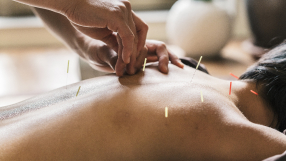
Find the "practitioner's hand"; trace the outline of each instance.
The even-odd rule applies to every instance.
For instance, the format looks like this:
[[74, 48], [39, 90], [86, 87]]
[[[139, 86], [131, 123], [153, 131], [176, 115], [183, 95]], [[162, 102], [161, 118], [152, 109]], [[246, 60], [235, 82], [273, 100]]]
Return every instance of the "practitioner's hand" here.
[[[103, 41], [105, 43], [117, 52], [119, 47], [117, 40], [116, 35], [118, 35], [122, 41], [122, 50], [118, 59], [123, 59], [119, 63], [131, 64], [127, 69], [127, 73], [131, 74], [135, 74], [135, 69], [132, 65], [136, 64], [136, 58], [143, 49], [145, 44], [148, 27], [131, 9], [130, 1], [126, 0], [56, 0], [13, 0], [23, 3], [39, 8], [50, 10], [65, 16], [76, 29], [82, 33], [92, 38]], [[53, 26], [55, 28], [57, 27]]]
[[112, 49], [104, 43], [101, 41], [93, 39], [81, 33], [78, 33], [79, 36], [76, 39], [76, 45], [73, 50], [77, 52], [83, 59], [85, 59], [88, 64], [94, 69], [99, 71], [111, 73], [115, 72], [115, 65], [117, 61], [117, 53]]
[[147, 40], [146, 43], [148, 50], [147, 62], [152, 62], [159, 61], [159, 67], [158, 65], [159, 70], [163, 73], [168, 73], [168, 66], [170, 60], [171, 62], [171, 63], [181, 68], [185, 67], [184, 66], [180, 59], [167, 48], [166, 44], [160, 41], [152, 40]]
[[[122, 76], [126, 71], [126, 65], [118, 62], [123, 60], [118, 58], [118, 54], [104, 43], [100, 41], [92, 39], [84, 35], [76, 42], [78, 42], [77, 49], [78, 54], [85, 58], [90, 65], [94, 69], [106, 72], [115, 72], [118, 76]], [[154, 62], [159, 60], [159, 70], [164, 73], [168, 73], [168, 69], [169, 59], [174, 64], [182, 68], [184, 66], [178, 58], [178, 57], [173, 54], [168, 50], [163, 42], [152, 40], [146, 40], [146, 46], [141, 51], [139, 55], [136, 59], [134, 66], [136, 71], [141, 70], [145, 59], [147, 57], [148, 62]], [[121, 46], [118, 50], [122, 50]]]
[[[76, 44], [74, 48], [73, 46], [73, 50], [77, 52], [80, 56], [86, 60], [91, 67], [97, 70], [105, 72], [115, 72], [117, 76], [122, 76], [127, 70], [128, 66], [130, 67], [131, 63], [127, 66], [122, 60], [117, 58], [120, 57], [120, 51], [119, 54], [118, 54], [106, 44], [101, 41], [93, 39], [79, 32], [78, 31], [76, 38]], [[132, 64], [134, 68], [135, 72], [136, 71], [141, 68], [146, 56], [147, 56], [147, 47], [143, 47], [134, 64]], [[122, 50], [122, 45], [118, 48], [121, 52]], [[120, 37], [119, 40], [121, 42]]]
[[[146, 38], [148, 27], [140, 18], [136, 16], [134, 12], [131, 10], [131, 6], [129, 0], [69, 0], [69, 5], [62, 9], [62, 13], [70, 20], [72, 25], [78, 30], [88, 36], [94, 39], [100, 40], [107, 44], [110, 47], [117, 52], [119, 47], [116, 34], [118, 35], [122, 41], [122, 49], [119, 59], [123, 59], [117, 63], [120, 63], [128, 64], [127, 74], [135, 74], [135, 69], [134, 65], [139, 54], [143, 50]], [[125, 66], [122, 64], [120, 64], [120, 66]]]
[[[128, 70], [131, 65], [135, 67], [136, 72], [141, 69], [144, 62], [145, 58], [147, 58], [147, 62], [154, 62], [159, 61], [159, 70], [163, 73], [168, 73], [168, 65], [170, 60], [172, 64], [173, 64], [183, 69], [184, 65], [177, 56], [170, 51], [167, 47], [165, 43], [159, 41], [153, 40], [147, 40], [146, 43], [146, 47], [141, 51], [136, 59], [136, 62], [133, 64], [128, 64], [126, 68], [128, 72]], [[118, 76], [122, 76], [124, 74], [122, 69], [126, 66], [124, 66], [120, 65], [122, 64], [118, 58], [115, 69]], [[118, 52], [119, 58], [122, 48], [123, 47], [119, 47], [119, 54]], [[118, 42], [120, 43], [121, 41], [119, 37], [118, 38]]]

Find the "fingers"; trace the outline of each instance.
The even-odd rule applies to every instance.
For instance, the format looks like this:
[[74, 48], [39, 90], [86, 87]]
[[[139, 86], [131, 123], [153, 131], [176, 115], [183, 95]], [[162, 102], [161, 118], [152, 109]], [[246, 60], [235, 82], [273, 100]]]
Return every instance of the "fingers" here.
[[72, 23], [72, 24], [74, 27], [75, 28], [82, 33], [89, 36], [90, 37], [94, 39], [103, 41], [105, 43], [115, 51], [118, 51], [118, 44], [116, 36], [116, 34], [110, 30], [106, 28], [92, 28], [80, 26], [76, 24]]
[[122, 58], [125, 64], [126, 62], [126, 64], [130, 63], [131, 56], [133, 52], [133, 49], [135, 36], [132, 31], [127, 24], [125, 24], [121, 27], [119, 27], [117, 31], [120, 38], [122, 42], [123, 49], [122, 50]]
[[143, 47], [139, 54], [139, 57], [138, 55], [137, 60], [135, 66], [136, 70], [137, 70], [141, 69], [144, 63], [146, 56], [147, 58], [147, 54], [148, 50], [147, 47]]
[[[159, 70], [163, 73], [168, 73], [169, 56], [169, 54], [167, 48], [165, 44], [159, 41], [150, 40], [149, 39], [147, 43], [146, 41], [146, 45], [148, 48], [148, 55], [157, 55], [159, 62]], [[150, 60], [150, 58], [147, 59]]]
[[132, 54], [130, 58], [130, 62], [131, 63], [127, 64], [126, 68], [126, 72], [130, 75], [131, 75], [135, 74], [136, 70], [135, 65], [138, 60], [137, 61], [136, 55], [138, 54]]
[[163, 43], [162, 45], [158, 46], [156, 51], [159, 61], [159, 70], [163, 73], [168, 73], [169, 56], [167, 49]]
[[117, 59], [117, 53], [104, 43], [102, 41], [96, 40], [93, 39], [84, 35], [84, 36], [80, 38], [80, 41], [76, 40], [77, 42], [77, 46], [76, 50], [81, 52], [82, 54], [81, 53], [82, 58], [86, 60], [86, 61], [90, 66], [96, 70], [97, 70], [101, 71], [110, 73], [109, 72], [113, 73], [115, 70], [115, 66]]
[[90, 52], [88, 52], [92, 55], [97, 55], [98, 59], [100, 59], [96, 61], [102, 60], [100, 61], [105, 62], [100, 66], [103, 68], [102, 66], [106, 65], [105, 69], [109, 69], [109, 72], [113, 72], [115, 71], [115, 67], [118, 57], [116, 52], [104, 43], [100, 42], [97, 42], [97, 44], [95, 44], [90, 48], [95, 47], [96, 49], [94, 53], [94, 51]]
[[144, 46], [148, 29], [147, 25], [136, 15], [132, 12], [130, 2], [127, 0], [115, 0], [111, 1], [107, 0], [98, 0], [98, 3], [90, 3], [90, 1], [79, 1], [78, 5], [73, 5], [73, 9], [64, 14], [70, 21], [75, 28], [82, 33], [94, 39], [101, 40], [118, 53], [118, 59], [115, 68], [117, 75], [123, 75], [127, 63], [128, 64], [126, 71], [129, 74], [134, 74], [136, 70], [135, 67], [138, 61], [136, 60]]
[[[170, 59], [171, 63], [183, 69], [184, 65], [177, 56], [167, 49], [166, 45], [162, 42], [153, 40], [149, 40], [146, 42], [146, 46], [148, 47], [148, 62], [153, 62], [158, 60], [159, 62], [159, 70], [164, 73], [168, 73], [168, 67], [169, 61]], [[156, 55], [157, 57], [157, 58], [155, 57]]]
[[120, 76], [124, 76], [122, 75], [124, 74], [126, 65], [122, 59], [122, 53], [123, 47], [121, 43], [122, 43], [122, 41], [120, 37], [118, 36], [117, 35], [117, 40], [119, 45], [118, 46], [118, 58], [116, 63], [115, 68], [116, 75], [120, 77]]
[[[145, 44], [146, 39], [148, 30], [148, 25], [145, 23], [132, 11], [132, 14], [135, 25], [138, 38], [137, 51], [141, 51], [143, 48]], [[139, 52], [138, 53], [139, 55]]]
[[[136, 70], [135, 65], [137, 61], [138, 60], [136, 60], [139, 53], [137, 49], [138, 40], [135, 24], [133, 20], [133, 16], [131, 11], [130, 9], [131, 14], [129, 14], [129, 26], [133, 33], [135, 33], [133, 48], [132, 52], [130, 56], [130, 61], [128, 65], [127, 64], [126, 72], [131, 75], [134, 74], [135, 74]], [[124, 56], [123, 54], [123, 58], [122, 58], [124, 61]], [[124, 54], [124, 51], [123, 53]]]
[[154, 62], [158, 61], [158, 56], [156, 55], [150, 55], [152, 56], [148, 55], [147, 58], [147, 62]]
[[[123, 48], [122, 51], [122, 57], [123, 61], [127, 64], [130, 63], [132, 55], [137, 53], [137, 36], [135, 24], [133, 20], [130, 1], [126, 0], [120, 0], [121, 3], [115, 8], [117, 8], [114, 13], [115, 13], [114, 17], [111, 19], [107, 25], [107, 28], [113, 31], [118, 33], [118, 34], [121, 39]], [[116, 17], [118, 18], [113, 18]]]
[[[131, 55], [137, 55], [137, 35], [135, 23], [133, 19], [130, 1], [126, 0], [120, 0], [112, 1], [100, 0], [101, 3], [87, 3], [84, 1], [80, 3], [80, 6], [75, 7], [75, 11], [77, 14], [69, 14], [72, 16], [67, 16], [77, 29], [88, 36], [93, 38], [104, 42], [114, 49], [119, 45], [115, 45], [116, 39], [113, 33], [114, 32], [118, 33], [122, 42], [122, 46], [123, 46], [121, 55], [124, 62], [126, 64], [130, 63], [131, 59]], [[142, 28], [147, 28], [145, 27], [141, 27], [143, 23], [137, 16], [135, 19], [137, 24], [140, 24], [136, 26], [141, 28], [139, 29], [141, 37], [140, 49], [144, 45], [145, 39], [142, 43], [142, 39], [146, 38], [146, 32], [145, 35]], [[78, 14], [78, 13], [85, 13], [83, 14]], [[133, 60], [133, 64], [136, 60]], [[98, 28], [99, 30], [94, 29]]]
[[171, 53], [171, 51], [169, 51], [169, 56], [171, 63], [181, 68], [185, 67], [184, 66], [184, 65], [181, 61], [175, 54]]

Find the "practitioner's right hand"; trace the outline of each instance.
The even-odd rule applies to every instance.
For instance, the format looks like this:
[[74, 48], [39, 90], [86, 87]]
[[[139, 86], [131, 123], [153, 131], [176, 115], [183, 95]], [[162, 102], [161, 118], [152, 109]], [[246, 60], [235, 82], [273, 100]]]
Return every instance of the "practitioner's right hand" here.
[[118, 53], [118, 49], [121, 44], [117, 41], [119, 36], [122, 41], [122, 48], [119, 59], [123, 59], [117, 63], [123, 63], [119, 65], [121, 66], [128, 65], [126, 70], [128, 74], [135, 74], [135, 68], [134, 66], [138, 60], [136, 58], [138, 57], [139, 53], [143, 52], [147, 34], [148, 26], [132, 11], [130, 2], [127, 0], [58, 0], [14, 0], [16, 1], [31, 5], [35, 7], [42, 8], [53, 11], [65, 16], [69, 22], [75, 28], [80, 32], [94, 39], [99, 40], [105, 43], [114, 50]]
[[[100, 40], [106, 44], [121, 56], [117, 58], [122, 60], [117, 62], [121, 66], [126, 66], [127, 64], [126, 71], [129, 74], [134, 74], [136, 70], [136, 64], [138, 55], [143, 52], [147, 34], [148, 26], [131, 10], [131, 6], [129, 0], [68, 0], [68, 5], [60, 12], [67, 17], [67, 18], [76, 29], [82, 33], [96, 40]], [[121, 44], [117, 41], [119, 37], [122, 41], [122, 49], [120, 52], [117, 50]]]

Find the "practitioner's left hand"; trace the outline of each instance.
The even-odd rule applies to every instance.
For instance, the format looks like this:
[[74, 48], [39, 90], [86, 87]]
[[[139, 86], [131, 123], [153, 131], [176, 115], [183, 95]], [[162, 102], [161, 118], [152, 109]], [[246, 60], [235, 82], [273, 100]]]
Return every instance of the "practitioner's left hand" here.
[[170, 60], [171, 62], [171, 63], [183, 69], [184, 65], [178, 57], [174, 54], [173, 54], [171, 50], [169, 50], [164, 42], [153, 40], [147, 40], [146, 43], [148, 50], [147, 62], [154, 62], [159, 61], [159, 67], [158, 65], [159, 70], [163, 73], [168, 73], [168, 66]]

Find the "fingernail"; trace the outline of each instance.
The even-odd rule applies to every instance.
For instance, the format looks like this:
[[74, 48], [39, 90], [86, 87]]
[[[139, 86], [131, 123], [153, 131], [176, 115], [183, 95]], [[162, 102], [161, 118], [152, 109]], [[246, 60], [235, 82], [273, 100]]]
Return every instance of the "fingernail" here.
[[177, 60], [178, 63], [183, 67], [184, 67], [184, 62], [183, 64], [181, 60]]

